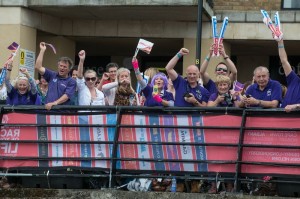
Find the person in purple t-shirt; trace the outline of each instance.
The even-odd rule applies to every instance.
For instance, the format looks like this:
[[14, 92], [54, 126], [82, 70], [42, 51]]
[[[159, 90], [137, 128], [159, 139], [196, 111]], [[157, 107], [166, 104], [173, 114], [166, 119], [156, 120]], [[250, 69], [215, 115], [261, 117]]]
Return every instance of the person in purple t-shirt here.
[[251, 107], [270, 108], [277, 108], [282, 99], [282, 90], [281, 86], [279, 82], [274, 80], [271, 80], [269, 76], [269, 71], [266, 67], [262, 66], [258, 66], [254, 71], [254, 79], [255, 83], [250, 86], [249, 87], [246, 92], [246, 96], [242, 99], [242, 104], [241, 106]]
[[49, 91], [47, 96], [45, 100], [45, 106], [47, 110], [51, 109], [53, 105], [68, 105], [75, 92], [76, 86], [76, 82], [73, 78], [69, 76], [70, 68], [72, 67], [73, 63], [71, 59], [67, 57], [61, 57], [58, 62], [58, 72], [53, 71], [46, 68], [42, 66], [42, 65], [44, 54], [46, 50], [46, 46], [45, 42], [41, 42], [40, 45], [40, 52], [38, 56], [36, 61], [35, 68], [39, 73], [39, 74], [44, 76], [45, 79], [48, 83], [48, 89]]
[[240, 105], [240, 99], [238, 95], [238, 92], [230, 91], [231, 81], [229, 77], [224, 75], [218, 75], [216, 78], [215, 83], [217, 87], [218, 91], [217, 93], [214, 93], [210, 95], [207, 106], [210, 107], [239, 107]]
[[[231, 61], [230, 57], [226, 54], [223, 44], [220, 44], [219, 51], [221, 56], [223, 57], [224, 61], [217, 64], [215, 68], [215, 75], [225, 75], [230, 77], [231, 81], [232, 82], [236, 80], [237, 80], [237, 70], [235, 64]], [[200, 72], [203, 83], [203, 85], [210, 93], [210, 95], [217, 92], [217, 88], [214, 82], [206, 71], [211, 57], [213, 52], [214, 46], [216, 44], [212, 44], [208, 54], [205, 59], [200, 68]]]
[[138, 61], [135, 56], [134, 58], [133, 56], [132, 63], [136, 77], [141, 87], [141, 89], [146, 99], [145, 104], [143, 105], [151, 107], [156, 106], [174, 106], [174, 101], [173, 94], [167, 91], [168, 80], [165, 74], [160, 72], [154, 75], [152, 79], [150, 84], [146, 84], [139, 70]]
[[185, 107], [193, 107], [191, 106], [200, 107], [206, 107], [209, 96], [209, 92], [206, 89], [199, 85], [198, 81], [199, 77], [199, 70], [197, 66], [193, 65], [188, 66], [186, 70], [186, 73], [187, 79], [185, 79], [177, 73], [174, 69], [175, 66], [179, 59], [184, 55], [188, 54], [190, 50], [183, 48], [169, 61], [169, 62], [166, 67], [165, 67], [169, 77], [172, 81], [176, 92], [174, 105], [176, 106]]
[[291, 66], [289, 62], [288, 61], [287, 55], [284, 47], [284, 43], [282, 39], [281, 41], [278, 42], [278, 49], [280, 58], [285, 74], [287, 82], [287, 92], [283, 100], [281, 107], [286, 109], [284, 111], [289, 112], [295, 110], [300, 109], [300, 79], [298, 75], [293, 71]]

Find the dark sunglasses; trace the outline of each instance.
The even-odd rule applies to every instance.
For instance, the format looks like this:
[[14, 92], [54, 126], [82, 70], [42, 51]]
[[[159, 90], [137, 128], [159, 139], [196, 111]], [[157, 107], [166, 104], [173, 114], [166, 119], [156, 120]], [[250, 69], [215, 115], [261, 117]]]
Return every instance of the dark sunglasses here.
[[96, 77], [91, 77], [93, 78], [86, 77], [85, 80], [88, 81], [92, 81], [92, 82], [96, 81]]
[[221, 68], [217, 68], [216, 71], [220, 71], [227, 72], [227, 69]]

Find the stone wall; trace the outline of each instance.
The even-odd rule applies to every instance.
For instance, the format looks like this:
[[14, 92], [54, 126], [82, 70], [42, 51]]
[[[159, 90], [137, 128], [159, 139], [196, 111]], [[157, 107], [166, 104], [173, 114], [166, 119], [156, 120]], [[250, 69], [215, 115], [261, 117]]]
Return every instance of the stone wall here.
[[214, 11], [218, 13], [218, 12], [227, 11], [248, 11], [252, 10], [253, 11], [263, 9], [268, 10], [266, 11], [273, 10], [281, 10], [281, 1], [283, 0], [225, 0], [214, 0]]

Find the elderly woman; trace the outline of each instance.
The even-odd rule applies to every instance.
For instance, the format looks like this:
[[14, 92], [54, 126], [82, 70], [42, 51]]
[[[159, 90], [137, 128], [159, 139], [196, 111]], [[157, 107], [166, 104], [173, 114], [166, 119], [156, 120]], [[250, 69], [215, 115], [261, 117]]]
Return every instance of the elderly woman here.
[[41, 105], [41, 100], [39, 95], [38, 94], [36, 85], [35, 80], [31, 78], [29, 73], [28, 73], [27, 69], [23, 68], [19, 71], [26, 76], [21, 76], [17, 77], [17, 78], [14, 85], [11, 84], [10, 79], [11, 72], [12, 68], [12, 64], [9, 64], [7, 70], [6, 78], [5, 82], [7, 89], [7, 96], [6, 103], [9, 105]]
[[168, 80], [165, 74], [160, 72], [154, 75], [151, 81], [151, 83], [147, 85], [142, 76], [139, 70], [138, 61], [135, 57], [133, 57], [132, 62], [135, 71], [136, 77], [138, 81], [141, 86], [141, 89], [146, 99], [144, 106], [174, 106], [174, 101], [173, 94], [167, 91], [168, 84]]
[[117, 82], [114, 82], [103, 85], [102, 90], [107, 98], [115, 92], [110, 92], [111, 89], [116, 88], [115, 96], [113, 105], [118, 106], [129, 106], [136, 105], [136, 93], [132, 87], [131, 84], [130, 72], [128, 69], [124, 68], [119, 68], [117, 71]]
[[231, 80], [228, 76], [222, 75], [218, 75], [215, 82], [217, 89], [217, 93], [215, 93], [211, 94], [210, 98], [209, 98], [207, 106], [212, 107], [239, 107], [240, 103], [239, 93], [234, 93], [230, 92]]

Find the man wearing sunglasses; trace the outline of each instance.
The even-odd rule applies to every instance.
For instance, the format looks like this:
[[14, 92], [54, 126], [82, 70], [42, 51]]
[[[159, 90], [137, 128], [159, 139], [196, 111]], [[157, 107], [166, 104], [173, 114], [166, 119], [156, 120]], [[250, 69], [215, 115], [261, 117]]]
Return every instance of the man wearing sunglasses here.
[[73, 96], [75, 92], [76, 86], [76, 82], [73, 78], [69, 76], [70, 68], [72, 67], [73, 63], [71, 59], [67, 57], [61, 57], [58, 62], [58, 67], [57, 72], [51, 70], [43, 67], [43, 60], [44, 54], [46, 50], [46, 43], [41, 41], [40, 46], [40, 52], [38, 56], [36, 61], [35, 68], [39, 73], [39, 74], [43, 76], [48, 83], [48, 89], [49, 91], [46, 97], [45, 102], [45, 106], [47, 110], [51, 109], [53, 105], [70, 105], [70, 100]]
[[[223, 44], [220, 44], [219, 48], [219, 52], [222, 57], [223, 57], [224, 61], [225, 62], [222, 62], [218, 63], [215, 69], [215, 75], [224, 75], [229, 76], [232, 82], [236, 80], [237, 80], [237, 70], [235, 64], [231, 61], [230, 57], [226, 54]], [[203, 82], [203, 86], [210, 92], [210, 95], [218, 92], [215, 84], [206, 71], [211, 57], [213, 52], [214, 47], [214, 43], [210, 49], [209, 53], [206, 57], [200, 68], [200, 74]]]

